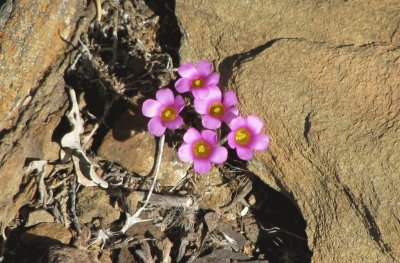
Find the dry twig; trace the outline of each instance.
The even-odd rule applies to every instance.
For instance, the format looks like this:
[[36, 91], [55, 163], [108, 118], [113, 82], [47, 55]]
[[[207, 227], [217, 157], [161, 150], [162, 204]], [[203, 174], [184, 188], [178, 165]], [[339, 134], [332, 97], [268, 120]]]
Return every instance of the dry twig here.
[[236, 204], [240, 202], [251, 192], [252, 188], [252, 183], [249, 181], [248, 181], [237, 196], [232, 201], [231, 203], [221, 208], [224, 211], [228, 211], [232, 209], [236, 206]]
[[127, 212], [127, 219], [124, 227], [119, 231], [123, 234], [132, 226], [137, 223], [145, 221], [150, 221], [148, 220], [143, 220], [139, 217], [148, 204], [155, 187], [161, 163], [163, 152], [164, 143], [165, 139], [165, 135], [162, 135], [159, 140], [158, 149], [158, 153], [155, 164], [153, 172], [153, 182], [147, 196], [145, 201], [142, 207], [137, 210], [134, 215], [130, 216]]
[[96, 11], [97, 15], [96, 16], [98, 22], [100, 22], [102, 18], [102, 13], [101, 0], [95, 0], [96, 4]]
[[[149, 199], [148, 203], [159, 206], [176, 207], [190, 208], [193, 204], [193, 199], [189, 196], [181, 196], [183, 197], [177, 196], [170, 196], [155, 194], [153, 193]], [[142, 201], [146, 198], [146, 194], [147, 193], [139, 191], [134, 192], [138, 195], [138, 201]]]

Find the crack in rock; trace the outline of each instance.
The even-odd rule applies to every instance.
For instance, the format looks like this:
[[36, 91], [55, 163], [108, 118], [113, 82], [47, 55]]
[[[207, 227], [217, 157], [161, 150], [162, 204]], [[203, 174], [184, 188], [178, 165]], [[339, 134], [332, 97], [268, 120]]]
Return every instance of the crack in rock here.
[[375, 219], [366, 205], [362, 202], [359, 204], [351, 190], [347, 186], [343, 185], [343, 190], [350, 204], [361, 217], [365, 226], [368, 230], [370, 235], [381, 251], [385, 254], [389, 256], [393, 259], [395, 259], [392, 253], [392, 250], [389, 244], [388, 244], [383, 240], [381, 232], [379, 227]]

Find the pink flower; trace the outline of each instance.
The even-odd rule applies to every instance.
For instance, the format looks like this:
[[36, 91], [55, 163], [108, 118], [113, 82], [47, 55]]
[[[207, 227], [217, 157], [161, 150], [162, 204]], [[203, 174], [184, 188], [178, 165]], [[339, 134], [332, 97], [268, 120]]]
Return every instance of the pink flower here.
[[201, 173], [206, 173], [210, 171], [212, 167], [212, 163], [221, 164], [226, 161], [227, 157], [227, 149], [223, 147], [217, 145], [217, 135], [215, 132], [208, 130], [204, 130], [200, 133], [199, 131], [194, 128], [190, 128], [184, 135], [183, 139], [185, 143], [178, 149], [178, 155], [181, 161], [188, 162], [193, 160], [194, 164], [194, 168], [196, 172]]
[[175, 86], [176, 90], [180, 93], [191, 91], [194, 97], [205, 98], [208, 94], [210, 89], [216, 88], [220, 77], [219, 73], [212, 72], [212, 64], [205, 60], [200, 60], [196, 66], [190, 63], [186, 63], [182, 65], [178, 68], [178, 73], [183, 77], [176, 81]]
[[252, 150], [261, 151], [266, 150], [269, 145], [269, 139], [268, 135], [260, 134], [263, 126], [263, 121], [258, 117], [254, 115], [250, 115], [247, 119], [241, 116], [235, 118], [230, 122], [229, 127], [231, 128], [231, 132], [228, 135], [228, 143], [231, 148], [236, 150], [238, 155], [240, 159], [244, 160], [248, 160], [252, 158], [253, 154]]
[[156, 94], [156, 99], [158, 100], [149, 99], [144, 102], [142, 108], [143, 115], [151, 118], [148, 124], [148, 129], [152, 134], [156, 136], [162, 136], [165, 132], [166, 128], [174, 130], [180, 127], [183, 123], [182, 117], [178, 115], [184, 107], [185, 103], [182, 97], [177, 95], [175, 98], [173, 93], [170, 89], [167, 88], [159, 90]]
[[212, 129], [216, 129], [221, 127], [221, 121], [228, 123], [234, 118], [237, 117], [239, 112], [237, 108], [234, 107], [238, 101], [236, 96], [233, 91], [229, 91], [224, 94], [224, 98], [222, 102], [222, 95], [220, 89], [211, 89], [207, 97], [203, 99], [195, 99], [194, 104], [195, 110], [199, 113], [204, 115], [202, 119], [202, 123], [205, 128]]

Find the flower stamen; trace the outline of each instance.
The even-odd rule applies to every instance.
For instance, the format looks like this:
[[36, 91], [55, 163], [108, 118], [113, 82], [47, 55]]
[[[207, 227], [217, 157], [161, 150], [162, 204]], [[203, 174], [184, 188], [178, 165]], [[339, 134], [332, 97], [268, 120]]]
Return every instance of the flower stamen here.
[[164, 123], [167, 122], [174, 120], [176, 117], [177, 116], [175, 107], [171, 106], [167, 106], [161, 113], [161, 118]]
[[251, 137], [251, 134], [249, 130], [244, 128], [239, 128], [235, 133], [235, 139], [236, 143], [240, 144], [241, 145], [248, 145], [250, 141]]
[[221, 118], [225, 113], [225, 111], [224, 106], [219, 102], [215, 102], [217, 103], [213, 103], [209, 109], [209, 114], [213, 117], [217, 118]]
[[199, 88], [203, 87], [204, 83], [205, 83], [204, 79], [200, 78], [196, 78], [198, 79], [194, 79], [192, 82], [192, 88]]
[[211, 152], [211, 148], [209, 144], [203, 140], [200, 140], [194, 144], [193, 147], [193, 154], [198, 158], [205, 158], [209, 156]]

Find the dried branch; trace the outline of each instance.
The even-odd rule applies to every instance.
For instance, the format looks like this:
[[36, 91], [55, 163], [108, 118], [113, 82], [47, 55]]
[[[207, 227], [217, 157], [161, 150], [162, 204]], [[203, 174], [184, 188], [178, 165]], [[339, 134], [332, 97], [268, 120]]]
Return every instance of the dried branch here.
[[158, 148], [158, 152], [153, 171], [153, 182], [147, 196], [145, 201], [142, 207], [137, 210], [134, 215], [130, 216], [127, 212], [127, 219], [124, 227], [119, 231], [123, 234], [131, 227], [135, 224], [140, 222], [149, 221], [151, 220], [143, 220], [139, 217], [143, 210], [145, 209], [149, 202], [151, 196], [154, 190], [159, 172], [160, 167], [163, 153], [163, 148], [165, 139], [165, 135], [162, 135], [159, 140]]
[[[168, 196], [156, 194], [153, 193], [147, 202], [153, 205], [172, 207], [181, 207], [188, 208], [192, 206], [193, 204], [193, 200], [191, 197], [187, 196], [179, 197], [181, 196]], [[134, 193], [138, 195], [138, 201], [142, 201], [146, 198], [146, 193], [141, 191], [137, 191]]]
[[112, 55], [111, 68], [114, 68], [117, 60], [118, 54], [118, 15], [114, 15], [113, 24], [113, 30], [112, 37], [113, 41], [112, 46]]
[[44, 181], [44, 177], [46, 173], [46, 167], [48, 163], [47, 161], [43, 160], [37, 160], [30, 162], [26, 170], [27, 174], [28, 173], [36, 172], [38, 179], [39, 202], [42, 204], [45, 208], [47, 203], [48, 197], [48, 195]]
[[155, 239], [150, 238], [146, 238], [138, 240], [137, 241], [136, 237], [127, 237], [127, 238], [123, 240], [108, 247], [108, 249], [112, 250], [119, 249], [123, 247], [132, 247], [147, 241], [155, 241]]
[[72, 178], [71, 182], [70, 180], [70, 186], [68, 191], [69, 195], [70, 205], [70, 209], [72, 218], [71, 220], [73, 225], [75, 229], [78, 233], [81, 233], [81, 228], [80, 230], [79, 221], [76, 212], [76, 200], [77, 184], [75, 178]]
[[97, 15], [96, 16], [98, 22], [100, 22], [102, 18], [102, 11], [101, 0], [95, 0], [96, 4], [96, 11]]
[[99, 230], [97, 236], [95, 240], [91, 242], [91, 244], [102, 243], [101, 250], [103, 249], [105, 244], [109, 238], [113, 236], [117, 236], [125, 234], [128, 229], [134, 225], [141, 222], [151, 221], [153, 219], [140, 219], [140, 215], [145, 208], [148, 204], [151, 196], [154, 190], [159, 172], [161, 164], [162, 159], [165, 137], [166, 136], [162, 135], [159, 140], [157, 157], [155, 163], [152, 175], [153, 177], [153, 182], [149, 191], [146, 198], [145, 202], [142, 207], [137, 210], [134, 215], [130, 215], [127, 211], [126, 214], [127, 218], [124, 225], [120, 230], [116, 232], [112, 232], [108, 230]]
[[162, 248], [163, 246], [162, 252], [163, 258], [162, 263], [171, 263], [171, 255], [170, 257], [171, 251], [173, 244], [168, 238], [165, 238], [162, 243]]
[[84, 132], [83, 124], [83, 120], [80, 115], [79, 106], [76, 98], [76, 94], [73, 89], [69, 88], [68, 91], [70, 99], [71, 105], [70, 109], [66, 115], [68, 120], [73, 128], [72, 130], [64, 135], [61, 140], [61, 147], [66, 151], [63, 159], [66, 160], [72, 155], [75, 170], [79, 183], [85, 186], [94, 186], [98, 185], [104, 188], [108, 188], [108, 183], [96, 174], [92, 163], [86, 155], [82, 148], [80, 140], [80, 135]]
[[232, 201], [231, 203], [225, 206], [221, 207], [222, 211], [228, 211], [232, 209], [236, 206], [236, 204], [240, 202], [251, 192], [252, 188], [252, 183], [249, 181], [248, 181], [237, 196]]

